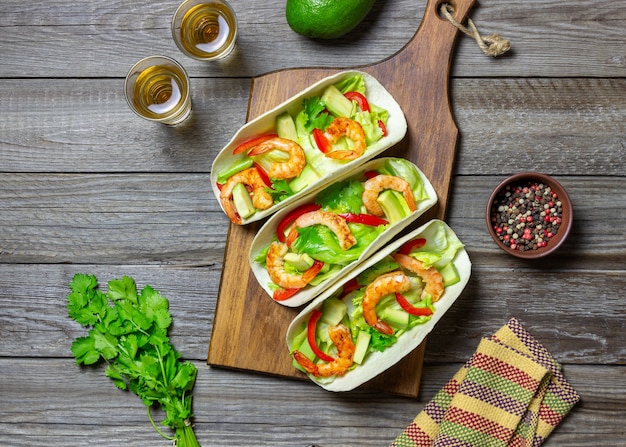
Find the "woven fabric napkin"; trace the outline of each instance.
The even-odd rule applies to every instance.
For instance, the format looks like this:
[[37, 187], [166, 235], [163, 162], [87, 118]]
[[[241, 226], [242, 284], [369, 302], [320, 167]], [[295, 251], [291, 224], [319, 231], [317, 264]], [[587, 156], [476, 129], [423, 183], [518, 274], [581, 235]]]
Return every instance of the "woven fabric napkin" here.
[[389, 447], [521, 447], [540, 446], [568, 412], [581, 398], [564, 377], [560, 365], [542, 345], [524, 329], [516, 319], [512, 319], [491, 337], [482, 339], [474, 355], [434, 397]]

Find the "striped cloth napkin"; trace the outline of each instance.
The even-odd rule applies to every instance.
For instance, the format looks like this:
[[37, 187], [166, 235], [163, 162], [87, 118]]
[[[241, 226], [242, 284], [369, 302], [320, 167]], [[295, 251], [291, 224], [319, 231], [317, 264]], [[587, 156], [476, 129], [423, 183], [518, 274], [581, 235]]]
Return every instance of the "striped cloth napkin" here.
[[543, 346], [524, 329], [516, 319], [512, 319], [491, 337], [482, 339], [474, 355], [422, 410], [413, 421], [395, 440], [389, 447], [521, 447], [540, 446], [572, 407], [579, 401], [580, 397], [565, 379], [560, 366]]

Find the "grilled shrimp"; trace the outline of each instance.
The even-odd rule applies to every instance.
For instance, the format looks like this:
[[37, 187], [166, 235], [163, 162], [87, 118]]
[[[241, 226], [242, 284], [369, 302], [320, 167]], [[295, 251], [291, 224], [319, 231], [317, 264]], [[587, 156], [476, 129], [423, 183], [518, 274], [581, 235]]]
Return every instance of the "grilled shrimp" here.
[[399, 177], [387, 175], [377, 175], [367, 180], [364, 184], [364, 191], [362, 195], [363, 202], [368, 212], [373, 215], [380, 216], [384, 215], [384, 211], [377, 201], [379, 194], [384, 190], [391, 189], [402, 193], [411, 211], [416, 211], [416, 206], [412, 190], [409, 183], [405, 180]]
[[232, 175], [222, 187], [220, 191], [220, 200], [225, 212], [232, 222], [237, 224], [241, 224], [242, 220], [237, 212], [233, 202], [233, 190], [236, 185], [240, 183], [244, 184], [251, 191], [252, 201], [255, 208], [261, 210], [270, 208], [273, 204], [273, 200], [271, 196], [266, 190], [267, 186], [264, 182], [256, 168], [249, 168]]
[[411, 283], [408, 277], [401, 271], [393, 271], [379, 276], [375, 279], [366, 287], [362, 301], [363, 315], [367, 323], [375, 329], [384, 334], [390, 335], [395, 331], [385, 322], [379, 319], [376, 313], [376, 306], [382, 297], [388, 294], [397, 292], [400, 293], [405, 292], [411, 288]]
[[323, 225], [329, 228], [337, 236], [340, 246], [343, 250], [347, 250], [356, 244], [357, 242], [348, 225], [344, 219], [335, 213], [321, 210], [316, 210], [299, 216], [295, 221], [287, 237], [287, 243], [290, 245], [298, 237], [297, 228], [301, 228], [316, 225]]
[[269, 248], [266, 257], [266, 265], [267, 271], [272, 281], [276, 284], [285, 289], [299, 289], [304, 287], [319, 273], [319, 269], [310, 269], [301, 274], [289, 273], [284, 270], [284, 257], [288, 250], [288, 245], [278, 242], [273, 242]]
[[335, 144], [343, 135], [353, 142], [353, 147], [349, 150], [338, 150], [329, 152], [324, 155], [329, 158], [341, 160], [353, 160], [363, 155], [366, 149], [366, 139], [364, 131], [360, 123], [351, 119], [344, 117], [336, 117], [331, 123], [325, 131], [325, 135], [331, 145]]
[[276, 150], [289, 154], [289, 160], [282, 162], [277, 161], [273, 162], [269, 169], [268, 173], [271, 178], [280, 179], [289, 179], [297, 177], [303, 169], [306, 163], [304, 151], [300, 145], [292, 140], [276, 137], [265, 141], [254, 147], [248, 153], [249, 156], [260, 155], [268, 152], [272, 150]]
[[343, 324], [329, 327], [328, 332], [331, 340], [337, 349], [337, 357], [330, 362], [326, 363], [316, 364], [300, 352], [296, 350], [293, 354], [296, 361], [309, 373], [317, 377], [326, 377], [345, 374], [352, 365], [355, 351], [355, 346], [350, 334], [350, 330]]
[[401, 267], [418, 275], [426, 284], [420, 298], [424, 299], [427, 295], [431, 296], [433, 302], [438, 301], [444, 290], [443, 280], [439, 271], [434, 267], [424, 268], [423, 263], [420, 261], [410, 256], [397, 253], [392, 255], [394, 259]]

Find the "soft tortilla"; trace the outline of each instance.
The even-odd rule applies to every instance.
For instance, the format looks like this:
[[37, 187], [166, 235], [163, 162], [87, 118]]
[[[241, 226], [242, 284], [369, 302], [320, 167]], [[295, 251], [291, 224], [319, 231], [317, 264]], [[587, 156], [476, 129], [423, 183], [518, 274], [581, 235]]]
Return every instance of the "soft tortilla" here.
[[[395, 344], [384, 351], [371, 353], [362, 364], [343, 375], [330, 380], [326, 378], [322, 379], [309, 375], [311, 380], [326, 390], [337, 392], [349, 391], [370, 380], [391, 367], [397, 363], [416, 348], [417, 348], [459, 296], [468, 282], [471, 274], [471, 262], [465, 249], [460, 249], [453, 261], [458, 271], [460, 278], [459, 282], [446, 288], [440, 299], [434, 303], [435, 311], [431, 319], [424, 324], [415, 326], [400, 336]], [[456, 235], [446, 224], [438, 220], [432, 220], [424, 225], [391, 244], [337, 282], [311, 303], [298, 314], [287, 329], [286, 340], [289, 349], [294, 336], [303, 322], [307, 321], [312, 310], [321, 307], [324, 301], [338, 291], [345, 283], [388, 255], [400, 248], [404, 243], [419, 236], [430, 226], [438, 222], [443, 223], [448, 234]], [[347, 303], [349, 307], [351, 312], [351, 303]]]
[[[430, 182], [418, 167], [414, 165], [422, 180], [423, 186], [429, 198], [418, 202], [415, 212], [391, 226], [363, 251], [359, 259], [347, 265], [338, 272], [335, 277], [327, 280], [317, 286], [305, 288], [286, 300], [276, 302], [289, 307], [297, 307], [309, 302], [325, 290], [330, 287], [340, 278], [344, 276], [366, 259], [371, 256], [388, 243], [400, 232], [437, 203], [436, 191]], [[277, 226], [290, 211], [304, 204], [313, 202], [316, 196], [321, 191], [316, 191], [301, 198], [272, 216], [260, 230], [252, 241], [249, 254], [250, 267], [259, 284], [271, 297], [273, 293], [269, 286], [271, 280], [266, 269], [254, 261], [259, 252], [271, 243], [275, 236]], [[383, 165], [390, 158], [383, 158], [370, 161], [353, 172], [345, 172], [333, 181], [341, 181], [363, 172], [374, 170]]]
[[326, 87], [336, 83], [345, 78], [358, 74], [363, 77], [366, 87], [366, 95], [371, 103], [383, 108], [389, 112], [389, 119], [387, 125], [387, 135], [377, 142], [369, 146], [365, 153], [357, 159], [347, 162], [328, 159], [321, 180], [307, 187], [290, 198], [278, 203], [266, 210], [259, 210], [241, 223], [244, 225], [262, 219], [279, 210], [288, 206], [302, 196], [321, 189], [334, 181], [338, 176], [355, 169], [362, 164], [383, 152], [403, 139], [407, 130], [407, 125], [405, 117], [399, 105], [385, 88], [372, 76], [364, 72], [352, 70], [341, 72], [329, 77], [325, 78], [243, 126], [220, 152], [216, 157], [212, 165], [211, 176], [211, 184], [213, 192], [221, 207], [220, 192], [217, 186], [217, 177], [219, 173], [227, 169], [237, 160], [243, 158], [245, 154], [232, 155], [233, 149], [241, 142], [254, 136], [270, 132], [274, 129], [276, 117], [286, 111], [294, 116], [302, 107], [302, 100], [312, 96], [320, 96]]

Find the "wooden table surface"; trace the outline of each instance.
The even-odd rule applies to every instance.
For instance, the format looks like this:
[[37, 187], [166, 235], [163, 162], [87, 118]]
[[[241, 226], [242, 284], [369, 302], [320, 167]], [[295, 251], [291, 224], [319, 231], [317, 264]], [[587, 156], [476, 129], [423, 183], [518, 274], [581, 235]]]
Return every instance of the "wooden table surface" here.
[[[179, 53], [170, 36], [169, 23], [178, 1], [3, 0], [0, 24], [0, 444], [8, 446], [142, 446], [169, 445], [151, 427], [140, 399], [116, 389], [101, 369], [77, 367], [68, 347], [84, 330], [67, 317], [65, 305], [69, 281], [76, 272], [95, 273], [102, 282], [130, 274], [141, 285], [150, 284], [169, 298], [174, 321], [170, 340], [199, 370], [194, 395], [195, 431], [202, 446], [385, 446], [391, 442], [475, 350], [479, 340], [515, 317], [556, 356], [582, 400], [549, 438], [545, 446], [626, 446], [626, 239], [626, 182], [626, 9], [621, 2], [532, 0], [524, 2], [483, 0], [469, 13], [483, 35], [498, 33], [512, 42], [510, 54], [496, 59], [484, 56], [473, 39], [461, 34], [453, 59], [450, 98], [461, 136], [446, 220], [463, 241], [473, 262], [473, 275], [466, 290], [428, 339], [419, 397], [415, 399], [366, 390], [334, 395], [308, 382], [211, 367], [206, 364], [229, 224], [209, 189], [210, 168], [215, 155], [245, 121], [252, 78], [277, 69], [296, 67], [355, 67], [380, 61], [399, 51], [417, 31], [426, 3], [413, 0], [379, 0], [363, 23], [347, 37], [333, 41], [312, 41], [291, 31], [285, 21], [283, 0], [249, 1], [231, 0], [241, 25], [237, 52], [222, 62], [200, 63]], [[528, 169], [552, 174], [566, 187], [574, 203], [575, 220], [570, 238], [557, 254], [543, 261], [527, 262], [507, 257], [489, 238], [483, 216], [489, 193], [505, 176]], [[179, 129], [146, 122], [130, 112], [123, 95], [123, 78], [134, 61], [151, 54], [169, 55], [182, 62], [192, 78], [193, 118]]]

